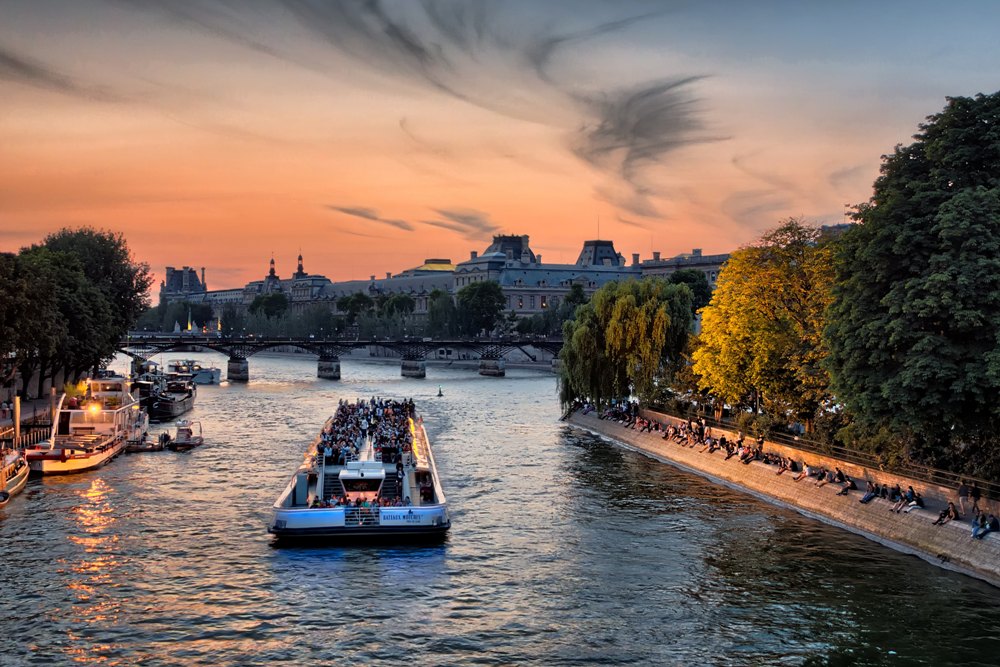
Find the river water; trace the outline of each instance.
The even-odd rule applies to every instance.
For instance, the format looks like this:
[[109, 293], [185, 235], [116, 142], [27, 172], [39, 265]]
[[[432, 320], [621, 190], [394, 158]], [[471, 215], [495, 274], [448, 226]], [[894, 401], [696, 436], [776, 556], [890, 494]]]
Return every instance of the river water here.
[[[32, 480], [24, 493], [0, 512], [0, 664], [203, 665], [485, 664], [794, 665], [996, 665], [1000, 659], [1000, 590], [636, 455], [560, 423], [555, 380], [550, 374], [510, 368], [505, 379], [483, 378], [470, 368], [429, 367], [427, 380], [401, 379], [398, 365], [343, 360], [341, 381], [317, 380], [313, 358], [254, 356], [250, 384], [201, 387], [193, 418], [203, 421], [208, 445], [189, 453], [160, 452], [123, 456], [98, 472]], [[445, 544], [431, 547], [275, 548], [265, 530], [271, 505], [337, 400], [371, 396], [413, 397], [423, 415], [452, 511], [452, 530]], [[206, 362], [225, 363], [220, 356], [193, 354]]]

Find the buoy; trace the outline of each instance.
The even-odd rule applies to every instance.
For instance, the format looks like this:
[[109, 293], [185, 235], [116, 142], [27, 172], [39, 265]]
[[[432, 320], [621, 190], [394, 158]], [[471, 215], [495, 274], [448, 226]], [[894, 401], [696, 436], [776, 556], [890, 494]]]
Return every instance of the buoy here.
[[438, 393], [438, 397], [442, 397], [443, 395], [442, 389], [440, 385], [439, 384]]

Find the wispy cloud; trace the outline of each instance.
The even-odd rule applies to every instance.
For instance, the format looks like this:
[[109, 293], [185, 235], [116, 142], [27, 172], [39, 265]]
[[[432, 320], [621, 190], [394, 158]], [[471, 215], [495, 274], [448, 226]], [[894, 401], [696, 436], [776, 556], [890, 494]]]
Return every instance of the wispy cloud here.
[[[239, 11], [196, 0], [165, 11], [175, 20], [220, 39], [306, 67], [338, 71], [334, 56], [353, 60], [358, 70], [371, 71], [409, 88], [424, 88], [507, 117], [546, 125], [562, 136], [567, 150], [602, 173], [604, 182], [595, 192], [632, 215], [657, 216], [655, 181], [646, 171], [664, 163], [672, 152], [685, 145], [719, 140], [703, 125], [704, 106], [698, 95], [701, 72], [679, 72], [647, 81], [625, 74], [606, 86], [579, 67], [566, 67], [596, 41], [662, 15], [661, 5], [635, 0], [610, 3], [599, 0], [550, 1], [545, 3], [511, 0], [501, 3], [431, 0], [415, 2], [287, 0], [249, 6], [268, 21], [249, 22], [243, 5]], [[405, 117], [399, 123], [400, 131], [424, 150], [446, 158], [448, 153], [413, 131]], [[292, 28], [312, 37], [316, 43], [305, 45], [287, 39]], [[160, 6], [145, 0], [127, 0], [151, 8]]]
[[348, 207], [332, 205], [327, 205], [326, 208], [346, 215], [397, 228], [406, 231], [414, 231], [415, 227], [410, 223], [404, 220], [396, 219], [389, 219], [379, 216], [377, 210], [371, 208], [361, 207]]
[[121, 96], [105, 88], [73, 77], [63, 72], [56, 71], [38, 60], [14, 52], [0, 45], [0, 80], [7, 81], [98, 102], [119, 102], [124, 100]]
[[475, 241], [487, 239], [500, 230], [500, 226], [490, 220], [489, 214], [469, 209], [433, 209], [437, 214], [441, 216], [444, 220], [421, 220], [423, 224], [460, 233], [464, 239]]

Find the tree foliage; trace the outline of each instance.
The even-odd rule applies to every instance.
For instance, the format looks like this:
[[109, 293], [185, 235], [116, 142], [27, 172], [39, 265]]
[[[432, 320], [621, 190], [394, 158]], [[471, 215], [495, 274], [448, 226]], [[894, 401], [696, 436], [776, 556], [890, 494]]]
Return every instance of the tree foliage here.
[[668, 276], [670, 282], [676, 284], [686, 284], [692, 290], [692, 309], [695, 314], [708, 304], [712, 295], [712, 289], [704, 272], [694, 269], [681, 269], [674, 272]]
[[692, 324], [691, 304], [692, 294], [686, 285], [671, 284], [659, 277], [620, 283], [608, 283], [595, 293], [590, 302], [576, 309], [576, 318], [564, 324], [564, 345], [561, 353], [562, 367], [562, 398], [565, 403], [578, 396], [586, 396], [600, 403], [609, 398], [623, 397], [632, 393], [644, 400], [654, 395], [660, 385], [668, 381], [676, 362], [681, 358]]
[[1000, 94], [950, 98], [943, 112], [929, 117], [909, 146], [897, 146], [893, 154], [885, 157], [871, 200], [857, 209], [858, 223], [844, 235], [836, 260], [836, 283], [826, 336], [830, 352], [828, 364], [836, 393], [860, 425], [871, 432], [883, 424], [892, 428], [908, 456], [926, 463], [1000, 476], [1000, 201], [1000, 98]]
[[360, 314], [373, 310], [375, 306], [375, 301], [368, 295], [362, 292], [357, 293], [340, 297], [336, 303], [338, 310], [347, 314], [348, 322], [354, 324]]
[[799, 220], [789, 219], [752, 245], [734, 252], [723, 268], [710, 302], [702, 311], [702, 327], [698, 346], [693, 353], [693, 368], [701, 388], [731, 405], [757, 408], [759, 403], [771, 414], [784, 417], [791, 411], [804, 420], [811, 419], [818, 407], [829, 399], [828, 377], [821, 365], [825, 352], [822, 340], [825, 310], [831, 299], [831, 241], [821, 238], [819, 230], [805, 225]]
[[461, 332], [470, 335], [477, 335], [483, 332], [488, 333], [495, 329], [500, 322], [506, 303], [506, 299], [499, 284], [494, 281], [484, 281], [470, 284], [460, 289], [456, 295], [458, 314], [458, 319]]
[[252, 314], [258, 314], [270, 319], [275, 318], [279, 318], [288, 310], [289, 304], [289, 298], [282, 292], [273, 292], [269, 294], [256, 296], [250, 305], [248, 310]]

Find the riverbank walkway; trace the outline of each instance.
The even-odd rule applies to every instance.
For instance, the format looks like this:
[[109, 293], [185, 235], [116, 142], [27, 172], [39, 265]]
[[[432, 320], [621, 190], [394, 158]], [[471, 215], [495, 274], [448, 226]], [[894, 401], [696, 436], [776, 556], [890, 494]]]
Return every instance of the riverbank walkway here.
[[[22, 425], [28, 425], [44, 421], [48, 423], [49, 419], [50, 403], [50, 397], [42, 397], [44, 398], [25, 400], [21, 400], [21, 421]], [[0, 433], [13, 427], [14, 419], [13, 401], [7, 401], [8, 409], [4, 410], [0, 409]], [[56, 395], [56, 402], [58, 405], [59, 395]]]
[[[639, 430], [610, 419], [601, 419], [596, 411], [578, 410], [567, 417], [568, 423], [614, 440], [630, 448], [685, 470], [850, 531], [904, 552], [913, 554], [942, 567], [962, 572], [1000, 586], [1000, 533], [986, 535], [984, 539], [973, 539], [969, 516], [940, 525], [933, 525], [954, 492], [881, 471], [868, 469], [826, 457], [799, 452], [795, 455], [787, 448], [767, 442], [763, 443], [764, 451], [773, 451], [813, 468], [840, 469], [853, 478], [859, 489], [842, 493], [844, 484], [829, 483], [819, 486], [815, 477], [798, 478], [800, 473], [789, 471], [778, 474], [779, 467], [754, 460], [744, 466], [737, 455], [728, 458], [725, 448], [709, 452], [702, 444], [692, 447], [664, 437], [664, 430]], [[899, 484], [904, 490], [911, 486], [923, 496], [925, 507], [897, 512], [893, 511], [894, 504], [880, 498], [867, 503], [860, 503], [867, 481], [880, 484]], [[669, 416], [643, 410], [642, 417], [663, 425], [680, 425], [683, 421]], [[981, 501], [984, 511], [996, 513], [995, 501]], [[723, 433], [713, 431], [713, 437], [718, 438]], [[725, 432], [727, 440], [735, 434]]]

